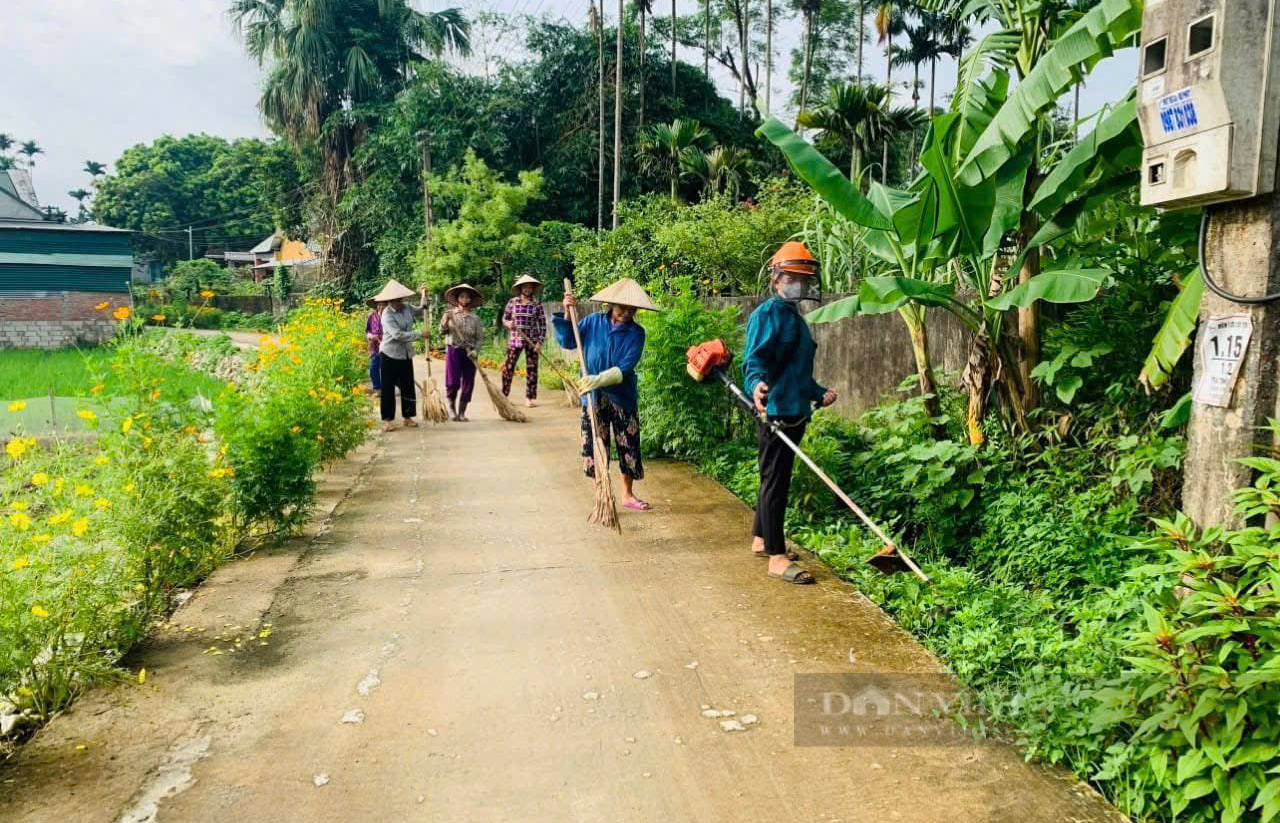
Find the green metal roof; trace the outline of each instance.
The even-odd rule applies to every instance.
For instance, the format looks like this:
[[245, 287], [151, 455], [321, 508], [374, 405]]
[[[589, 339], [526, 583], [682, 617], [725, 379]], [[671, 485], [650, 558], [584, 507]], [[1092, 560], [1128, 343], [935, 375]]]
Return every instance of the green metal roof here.
[[132, 273], [133, 255], [129, 232], [87, 225], [43, 223], [25, 224], [21, 221], [0, 221], [0, 291], [84, 291], [127, 292]]

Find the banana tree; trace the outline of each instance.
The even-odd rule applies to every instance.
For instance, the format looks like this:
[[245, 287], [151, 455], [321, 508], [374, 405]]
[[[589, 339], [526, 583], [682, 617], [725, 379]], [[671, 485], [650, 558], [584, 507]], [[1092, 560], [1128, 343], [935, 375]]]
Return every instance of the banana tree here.
[[[832, 322], [857, 315], [899, 311], [910, 332], [922, 390], [933, 387], [924, 320], [928, 307], [945, 309], [967, 326], [974, 337], [965, 382], [969, 397], [968, 432], [973, 443], [984, 441], [981, 422], [991, 388], [1000, 390], [1013, 424], [1025, 427], [1024, 391], [1016, 367], [1016, 354], [1005, 328], [1006, 312], [1041, 302], [1080, 303], [1094, 298], [1108, 272], [1100, 269], [1053, 266], [1016, 285], [1006, 283], [1005, 273], [1013, 269], [1003, 241], [1020, 225], [1022, 196], [1032, 152], [1030, 146], [992, 175], [970, 183], [963, 181], [954, 161], [981, 132], [981, 123], [995, 115], [1007, 86], [1007, 76], [995, 76], [970, 98], [975, 108], [966, 118], [954, 112], [933, 119], [919, 161], [924, 170], [906, 191], [874, 184], [865, 197], [823, 155], [774, 118], [759, 129], [788, 159], [795, 172], [841, 215], [867, 229], [862, 239], [868, 251], [896, 266], [895, 275], [864, 279], [855, 295], [810, 313], [811, 322]], [[1046, 209], [1053, 205], [1049, 224], [1075, 206], [1078, 198], [1067, 197], [1070, 182], [1089, 165], [1083, 151], [1071, 159], [1072, 174], [1065, 167], [1045, 197]], [[1057, 235], [1048, 230], [1032, 240], [1040, 244]], [[1095, 168], [1086, 179], [1092, 183], [1105, 176]]]

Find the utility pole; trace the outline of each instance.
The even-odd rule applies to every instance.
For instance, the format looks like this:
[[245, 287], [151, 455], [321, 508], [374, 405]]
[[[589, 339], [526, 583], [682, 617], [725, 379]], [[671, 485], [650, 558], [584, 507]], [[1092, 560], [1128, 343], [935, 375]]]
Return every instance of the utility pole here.
[[190, 225], [187, 230], [189, 243], [189, 261], [193, 259], [193, 231]]
[[429, 181], [432, 170], [431, 159], [431, 147], [432, 133], [424, 130], [418, 133], [421, 144], [422, 160], [422, 170], [425, 238], [426, 242], [430, 243], [432, 236], [432, 225], [433, 221], [431, 196]]
[[617, 54], [615, 72], [615, 108], [614, 141], [613, 204], [612, 227], [617, 229], [619, 218], [618, 210], [620, 187], [620, 175], [622, 139], [622, 120], [623, 40], [624, 0], [618, 0], [618, 22], [616, 46]]

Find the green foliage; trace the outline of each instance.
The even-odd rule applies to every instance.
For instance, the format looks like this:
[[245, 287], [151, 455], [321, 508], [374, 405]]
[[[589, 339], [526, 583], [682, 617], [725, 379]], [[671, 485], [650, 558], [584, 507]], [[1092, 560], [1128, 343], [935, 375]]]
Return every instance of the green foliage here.
[[110, 356], [109, 350], [68, 348], [55, 351], [36, 349], [7, 349], [0, 352], [0, 400], [7, 401], [45, 396], [51, 391], [57, 396], [87, 396], [92, 384], [91, 378], [99, 362]]
[[735, 305], [712, 311], [694, 294], [690, 277], [676, 277], [653, 295], [664, 311], [647, 314], [641, 319], [646, 332], [645, 353], [638, 367], [639, 407], [646, 447], [667, 455], [689, 458], [706, 452], [733, 430], [735, 421], [732, 401], [720, 385], [700, 385], [687, 376], [685, 352], [692, 345], [716, 338], [722, 338], [733, 351], [740, 348], [739, 310]]
[[200, 291], [209, 290], [217, 292], [224, 292], [229, 288], [231, 281], [230, 271], [212, 260], [202, 259], [177, 261], [171, 267], [164, 285], [171, 294], [189, 299], [198, 298]]
[[773, 250], [800, 229], [809, 198], [800, 189], [775, 181], [762, 191], [757, 203], [736, 203], [726, 197], [712, 197], [691, 206], [675, 205], [667, 197], [649, 196], [621, 204], [620, 226], [612, 231], [584, 237], [572, 246], [575, 286], [580, 293], [589, 294], [622, 277], [630, 277], [647, 288], [657, 288], [672, 277], [688, 277], [699, 294], [739, 294], [756, 292], [761, 288], [763, 268]]
[[451, 216], [433, 234], [430, 242], [421, 243], [415, 257], [414, 282], [438, 293], [461, 282], [468, 282], [494, 299], [506, 293], [518, 275], [512, 267], [520, 255], [527, 253], [532, 242], [532, 228], [520, 220], [529, 204], [542, 196], [543, 177], [540, 171], [520, 172], [518, 184], [502, 182], [498, 172], [490, 168], [469, 148], [461, 168], [434, 182], [433, 187], [442, 203], [441, 212]]

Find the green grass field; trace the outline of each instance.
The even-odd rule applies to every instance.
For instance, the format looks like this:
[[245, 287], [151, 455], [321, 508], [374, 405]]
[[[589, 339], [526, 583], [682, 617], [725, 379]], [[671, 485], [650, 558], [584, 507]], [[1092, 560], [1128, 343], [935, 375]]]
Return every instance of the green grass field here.
[[107, 348], [71, 348], [54, 351], [31, 349], [0, 350], [0, 400], [7, 401], [37, 397], [48, 397], [51, 387], [55, 396], [78, 396], [88, 394], [90, 374], [96, 364], [100, 364], [110, 356]]

